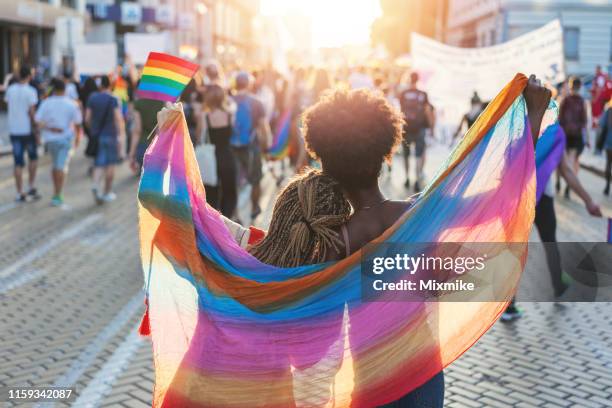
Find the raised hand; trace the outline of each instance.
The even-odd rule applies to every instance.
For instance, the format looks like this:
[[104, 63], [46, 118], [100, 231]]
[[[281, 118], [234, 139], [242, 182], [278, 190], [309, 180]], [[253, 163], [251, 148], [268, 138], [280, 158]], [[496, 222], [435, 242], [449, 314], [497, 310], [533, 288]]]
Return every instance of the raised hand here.
[[540, 133], [540, 129], [543, 117], [549, 105], [552, 94], [550, 90], [541, 85], [541, 81], [537, 79], [535, 75], [531, 75], [527, 85], [523, 93], [527, 106], [527, 112], [532, 132], [534, 147], [537, 142]]

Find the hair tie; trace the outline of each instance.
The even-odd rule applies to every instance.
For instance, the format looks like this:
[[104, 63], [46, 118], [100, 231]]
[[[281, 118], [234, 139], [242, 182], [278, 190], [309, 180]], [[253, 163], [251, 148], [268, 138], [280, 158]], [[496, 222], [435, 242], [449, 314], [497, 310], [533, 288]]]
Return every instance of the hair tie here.
[[314, 235], [315, 233], [314, 229], [312, 228], [311, 223], [305, 218], [307, 217], [302, 216], [300, 221], [304, 223], [309, 231]]

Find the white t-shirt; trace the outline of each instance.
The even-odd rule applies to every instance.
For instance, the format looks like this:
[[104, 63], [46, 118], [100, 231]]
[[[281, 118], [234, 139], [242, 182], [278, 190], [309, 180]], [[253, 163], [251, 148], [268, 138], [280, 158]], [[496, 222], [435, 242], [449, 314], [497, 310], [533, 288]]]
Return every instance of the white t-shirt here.
[[73, 82], [69, 82], [66, 84], [65, 95], [74, 100], [78, 100], [79, 96], [78, 91], [76, 86]]
[[35, 118], [37, 122], [43, 122], [47, 127], [51, 127], [61, 129], [61, 133], [45, 129], [42, 130], [42, 138], [44, 142], [63, 141], [71, 140], [74, 136], [73, 125], [80, 125], [82, 121], [82, 117], [80, 109], [75, 101], [64, 95], [60, 96], [52, 96], [44, 100], [39, 107], [36, 113]]
[[28, 84], [16, 83], [9, 86], [5, 94], [5, 100], [8, 105], [8, 120], [9, 134], [15, 136], [29, 136], [32, 132], [32, 128], [29, 113], [29, 109], [37, 104], [38, 98], [36, 90]]

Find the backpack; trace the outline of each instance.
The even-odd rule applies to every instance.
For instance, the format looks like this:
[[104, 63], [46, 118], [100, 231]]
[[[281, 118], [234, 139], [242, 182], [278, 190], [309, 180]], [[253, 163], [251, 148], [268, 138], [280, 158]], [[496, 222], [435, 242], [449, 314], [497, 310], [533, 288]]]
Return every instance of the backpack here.
[[401, 93], [400, 104], [405, 121], [404, 130], [409, 133], [414, 133], [422, 129], [427, 127], [427, 121], [426, 112], [427, 96], [424, 92], [416, 90], [408, 90]]
[[579, 95], [571, 95], [566, 97], [560, 108], [559, 121], [569, 139], [573, 139], [582, 138], [582, 130], [586, 125], [586, 113], [584, 105], [584, 100]]
[[248, 145], [252, 142], [253, 130], [252, 105], [250, 100], [247, 96], [236, 100], [237, 104], [237, 108], [235, 116], [235, 120], [230, 140], [231, 146], [244, 146]]

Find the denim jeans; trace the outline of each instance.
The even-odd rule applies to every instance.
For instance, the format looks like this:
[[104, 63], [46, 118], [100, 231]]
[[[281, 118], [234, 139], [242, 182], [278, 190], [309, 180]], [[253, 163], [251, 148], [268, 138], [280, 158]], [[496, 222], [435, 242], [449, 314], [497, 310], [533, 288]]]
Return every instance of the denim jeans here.
[[380, 407], [378, 408], [443, 408], [444, 402], [444, 376], [442, 371], [430, 380], [418, 388], [407, 394], [398, 400]]

